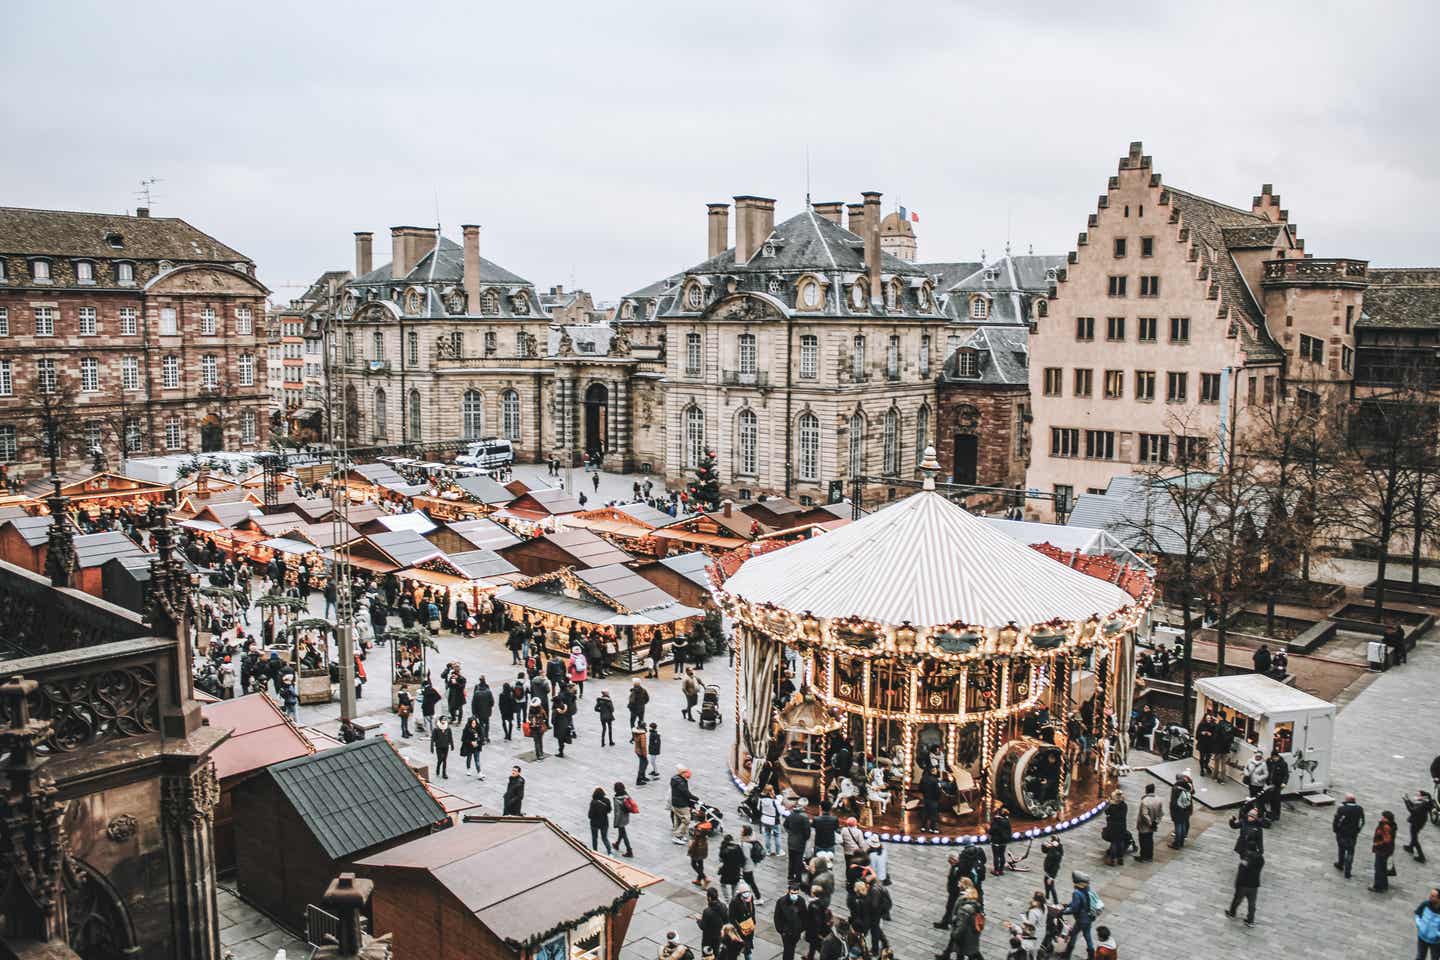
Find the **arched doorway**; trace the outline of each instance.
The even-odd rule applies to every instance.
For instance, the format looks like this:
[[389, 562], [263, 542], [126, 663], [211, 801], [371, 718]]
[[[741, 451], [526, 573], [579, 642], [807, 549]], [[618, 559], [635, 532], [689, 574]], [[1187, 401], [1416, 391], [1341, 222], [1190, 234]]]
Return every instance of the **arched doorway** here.
[[585, 450], [587, 457], [593, 457], [597, 454], [604, 455], [606, 444], [608, 400], [608, 390], [603, 383], [594, 383], [586, 391], [584, 400], [585, 412], [584, 422], [585, 428]]
[[955, 431], [953, 439], [952, 481], [961, 484], [976, 484], [978, 472], [978, 453], [980, 410], [969, 403], [963, 403], [957, 408], [955, 416]]
[[213, 413], [204, 418], [201, 424], [201, 452], [215, 452], [223, 450], [223, 431], [219, 418]]

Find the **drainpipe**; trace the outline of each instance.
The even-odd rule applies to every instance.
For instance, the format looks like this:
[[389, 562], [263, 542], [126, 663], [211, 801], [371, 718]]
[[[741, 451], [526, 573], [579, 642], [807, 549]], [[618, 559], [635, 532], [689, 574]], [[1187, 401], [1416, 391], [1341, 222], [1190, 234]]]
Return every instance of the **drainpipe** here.
[[786, 372], [785, 391], [785, 457], [784, 461], [785, 479], [785, 496], [790, 499], [792, 492], [793, 462], [792, 424], [793, 330], [793, 315], [787, 314], [786, 323], [787, 345], [785, 368]]

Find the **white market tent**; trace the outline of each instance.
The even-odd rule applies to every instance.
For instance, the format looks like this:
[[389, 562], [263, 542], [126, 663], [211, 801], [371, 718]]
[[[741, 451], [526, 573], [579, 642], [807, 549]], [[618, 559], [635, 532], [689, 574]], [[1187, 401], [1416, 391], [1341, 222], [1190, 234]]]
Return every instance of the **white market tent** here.
[[723, 589], [751, 604], [771, 603], [785, 609], [822, 618], [862, 617], [876, 622], [924, 627], [960, 622], [997, 628], [1013, 621], [1018, 625], [1041, 624], [1057, 618], [1076, 622], [1109, 615], [1136, 602], [1125, 590], [1055, 561], [932, 491], [923, 491], [824, 535], [746, 561]]
[[1093, 556], [1106, 556], [1153, 574], [1155, 569], [1139, 557], [1134, 552], [1106, 530], [1092, 527], [1063, 526], [1035, 521], [1011, 520], [1000, 517], [981, 517], [985, 522], [1018, 542], [1028, 545], [1049, 544], [1062, 550]]
[[[1268, 756], [1272, 747], [1278, 748], [1291, 769], [1289, 792], [1317, 792], [1329, 788], [1335, 705], [1264, 675], [1254, 673], [1198, 679], [1195, 685], [1199, 703], [1196, 712], [1196, 724], [1208, 710], [1227, 717], [1241, 733], [1240, 740], [1249, 742]], [[1231, 758], [1242, 766], [1250, 758], [1242, 742]]]

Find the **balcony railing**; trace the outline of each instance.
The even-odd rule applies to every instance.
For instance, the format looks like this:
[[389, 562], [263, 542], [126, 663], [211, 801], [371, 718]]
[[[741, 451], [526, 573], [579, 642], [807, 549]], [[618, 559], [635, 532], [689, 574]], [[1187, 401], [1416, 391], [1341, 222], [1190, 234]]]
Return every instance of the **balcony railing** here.
[[1289, 258], [1264, 261], [1262, 283], [1269, 285], [1335, 285], [1364, 287], [1367, 283], [1368, 261], [1337, 258]]
[[726, 386], [745, 386], [768, 387], [768, 371], [753, 371], [727, 370], [722, 372], [722, 383]]

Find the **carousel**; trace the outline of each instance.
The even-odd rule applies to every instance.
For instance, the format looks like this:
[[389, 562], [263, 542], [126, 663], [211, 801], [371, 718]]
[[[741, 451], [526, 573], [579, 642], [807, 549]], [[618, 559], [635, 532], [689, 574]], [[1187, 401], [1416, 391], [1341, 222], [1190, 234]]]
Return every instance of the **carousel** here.
[[925, 490], [833, 532], [762, 554], [747, 546], [717, 566], [729, 574], [716, 596], [735, 626], [737, 731], [731, 759], [737, 780], [746, 789], [762, 780], [805, 797], [828, 799], [897, 839], [921, 839], [923, 786], [940, 785], [941, 813], [929, 842], [968, 842], [1004, 806], [1022, 837], [1074, 826], [1103, 809], [1125, 749], [1115, 718], [1129, 717], [1134, 669], [1134, 636], [1147, 617], [1153, 591], [1146, 572], [1086, 557], [1085, 573], [1071, 566], [1077, 558], [1020, 544], [934, 491], [934, 452], [927, 449]]

